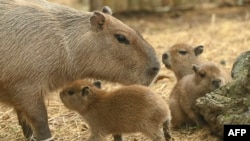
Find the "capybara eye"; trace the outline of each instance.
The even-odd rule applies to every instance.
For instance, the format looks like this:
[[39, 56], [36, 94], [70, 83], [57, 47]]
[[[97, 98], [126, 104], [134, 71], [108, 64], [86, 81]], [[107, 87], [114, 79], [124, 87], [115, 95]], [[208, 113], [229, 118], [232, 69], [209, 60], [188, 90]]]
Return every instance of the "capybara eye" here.
[[188, 54], [187, 53], [187, 51], [183, 50], [178, 51], [178, 53], [182, 55]]
[[128, 45], [129, 43], [129, 42], [125, 36], [120, 34], [115, 34], [114, 37], [119, 41], [117, 42], [122, 43]]
[[101, 88], [101, 81], [98, 80], [92, 83], [98, 88]]
[[75, 92], [73, 90], [69, 90], [68, 93], [69, 95], [73, 95]]

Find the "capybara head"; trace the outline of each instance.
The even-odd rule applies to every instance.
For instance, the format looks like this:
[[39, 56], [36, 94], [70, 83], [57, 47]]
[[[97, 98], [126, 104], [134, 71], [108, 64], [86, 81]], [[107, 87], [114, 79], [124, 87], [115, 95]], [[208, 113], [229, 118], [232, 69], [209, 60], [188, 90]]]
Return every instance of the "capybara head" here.
[[203, 93], [206, 93], [216, 89], [223, 85], [224, 81], [222, 77], [221, 71], [220, 70], [215, 64], [211, 63], [203, 63], [205, 64], [197, 65], [193, 64], [193, 69], [195, 73], [195, 80], [194, 78], [195, 84], [204, 86], [204, 90], [205, 88], [207, 91]]
[[175, 74], [178, 79], [182, 78], [184, 75], [193, 73], [193, 71], [191, 65], [194, 64], [198, 64], [198, 57], [203, 51], [203, 46], [192, 47], [191, 45], [185, 44], [176, 44], [169, 48], [166, 52], [162, 54], [162, 61], [166, 68], [172, 70]]
[[100, 89], [101, 87], [101, 83], [100, 81], [96, 81], [92, 83], [88, 81], [78, 80], [77, 80], [64, 88], [63, 91], [60, 92], [60, 98], [61, 100], [67, 108], [72, 109], [70, 110], [78, 111], [82, 109], [87, 108], [88, 104], [90, 104], [91, 103], [93, 99], [91, 98], [95, 95], [94, 91]]
[[[95, 11], [91, 17], [90, 22], [92, 30], [88, 33], [86, 35], [88, 39], [89, 43], [84, 42], [83, 44], [90, 44], [89, 48], [84, 50], [84, 54], [88, 55], [83, 57], [88, 58], [88, 63], [86, 67], [88, 68], [89, 77], [93, 77], [97, 79], [103, 79], [111, 81], [119, 82], [125, 84], [134, 84], [136, 83], [144, 85], [149, 85], [158, 72], [160, 67], [160, 64], [155, 52], [154, 48], [146, 41], [143, 38], [140, 34], [112, 16], [108, 9], [103, 8], [106, 13]], [[87, 61], [82, 59], [83, 56], [79, 56], [78, 59], [80, 61]]]
[[[50, 91], [58, 89], [68, 82], [80, 79], [89, 78], [97, 78], [127, 84], [132, 84], [136, 83], [145, 85], [149, 85], [159, 71], [159, 62], [152, 46], [145, 41], [142, 36], [114, 17], [110, 15], [111, 13], [108, 8], [104, 8], [103, 12], [99, 11], [91, 12], [84, 12], [42, 0], [6, 0], [0, 2], [0, 49], [0, 66], [5, 68], [0, 70], [0, 81], [3, 86], [0, 86], [0, 101], [8, 104], [14, 107], [18, 115], [19, 122], [23, 129], [25, 135], [28, 139], [33, 133], [37, 140], [45, 140], [51, 138], [51, 135], [48, 124], [46, 107], [43, 100], [45, 95]], [[81, 87], [79, 90], [83, 91]], [[91, 86], [88, 87], [92, 90]]]

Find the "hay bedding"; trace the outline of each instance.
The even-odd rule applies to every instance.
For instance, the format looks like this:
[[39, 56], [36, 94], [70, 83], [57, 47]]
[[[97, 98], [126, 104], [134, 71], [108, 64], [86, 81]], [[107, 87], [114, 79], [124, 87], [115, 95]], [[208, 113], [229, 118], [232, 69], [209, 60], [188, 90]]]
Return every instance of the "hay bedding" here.
[[[176, 43], [184, 42], [196, 45], [205, 45], [205, 50], [203, 56], [204, 59], [220, 64], [220, 62], [225, 62], [224, 67], [229, 71], [230, 71], [235, 58], [242, 52], [250, 49], [250, 11], [249, 7], [241, 8], [234, 8], [216, 9], [204, 11], [193, 11], [184, 13], [183, 12], [179, 18], [173, 18], [168, 14], [140, 14], [136, 16], [134, 15], [117, 15], [120, 19], [140, 32], [141, 32], [148, 42], [152, 44], [155, 48], [159, 58], [161, 59], [161, 55], [167, 48]], [[67, 141], [86, 140], [90, 134], [87, 126], [78, 114], [67, 109], [63, 106], [59, 99], [58, 94], [54, 94], [46, 101], [49, 115], [49, 122], [52, 133], [55, 136], [56, 140], [63, 141]], [[18, 124], [16, 116], [12, 109], [4, 105], [0, 105], [0, 141], [4, 140], [15, 141], [20, 141], [24, 140], [21, 129]], [[218, 140], [215, 136], [211, 135], [207, 128], [187, 127], [172, 132], [172, 135], [175, 141], [198, 141], [202, 140], [207, 141], [214, 141]], [[160, 74], [165, 74], [171, 78], [161, 80], [157, 83], [150, 86], [154, 91], [166, 98], [167, 97], [176, 81], [172, 72], [168, 71], [162, 64]], [[150, 140], [138, 133], [123, 136], [126, 141], [146, 141]], [[104, 81], [104, 87], [109, 90], [119, 86], [118, 84], [111, 84]], [[106, 139], [112, 140], [111, 135]]]

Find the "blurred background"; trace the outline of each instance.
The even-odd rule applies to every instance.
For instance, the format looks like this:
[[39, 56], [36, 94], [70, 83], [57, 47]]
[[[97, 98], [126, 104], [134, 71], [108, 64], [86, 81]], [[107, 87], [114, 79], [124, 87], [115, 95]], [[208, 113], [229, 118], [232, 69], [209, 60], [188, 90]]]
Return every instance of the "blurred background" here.
[[245, 6], [250, 4], [250, 0], [50, 0], [48, 1], [56, 2], [61, 4], [66, 5], [82, 10], [87, 11], [87, 10], [91, 11], [99, 9], [103, 8], [101, 7], [105, 5], [106, 5], [110, 6], [113, 11], [116, 12], [121, 12], [138, 11], [159, 12], [173, 11], [180, 10], [204, 9], [209, 9], [219, 7], [226, 7], [241, 6]]

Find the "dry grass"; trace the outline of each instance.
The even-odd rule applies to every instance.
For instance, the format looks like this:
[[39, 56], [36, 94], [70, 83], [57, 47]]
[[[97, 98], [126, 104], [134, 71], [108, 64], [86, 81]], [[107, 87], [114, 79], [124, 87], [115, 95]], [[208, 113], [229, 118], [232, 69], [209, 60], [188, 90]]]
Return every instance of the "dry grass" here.
[[[131, 26], [143, 34], [147, 41], [153, 45], [157, 52], [159, 59], [165, 50], [165, 49], [176, 43], [183, 42], [187, 42], [194, 45], [204, 44], [206, 50], [202, 56], [209, 61], [213, 61], [219, 64], [222, 60], [226, 62], [225, 68], [230, 71], [235, 58], [242, 52], [250, 49], [250, 12], [249, 8], [243, 8], [217, 9], [206, 11], [199, 11], [189, 12], [181, 14], [181, 17], [173, 19], [167, 14], [148, 15], [146, 14], [129, 16], [119, 15], [118, 17], [127, 24]], [[57, 140], [64, 141], [86, 140], [90, 133], [87, 126], [78, 114], [68, 110], [64, 107], [60, 101], [57, 93], [54, 94], [46, 101], [49, 115], [49, 123], [52, 133]], [[0, 105], [0, 140], [19, 141], [24, 140], [21, 129], [18, 124], [16, 116], [12, 109], [3, 105]], [[202, 140], [209, 141], [214, 141], [219, 140], [211, 134], [206, 128], [187, 127], [179, 130], [171, 131], [175, 141], [198, 141]], [[168, 71], [162, 64], [160, 74], [170, 75], [171, 79], [164, 79], [150, 86], [153, 90], [165, 97], [167, 97], [176, 81], [172, 72]], [[125, 141], [146, 141], [149, 140], [140, 134], [125, 135]], [[112, 89], [120, 85], [105, 82], [104, 86], [107, 89]], [[110, 141], [113, 138], [109, 137]]]

